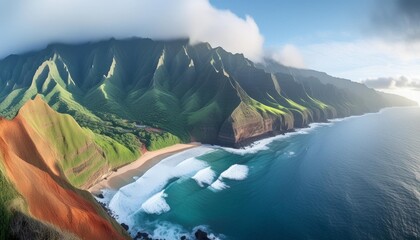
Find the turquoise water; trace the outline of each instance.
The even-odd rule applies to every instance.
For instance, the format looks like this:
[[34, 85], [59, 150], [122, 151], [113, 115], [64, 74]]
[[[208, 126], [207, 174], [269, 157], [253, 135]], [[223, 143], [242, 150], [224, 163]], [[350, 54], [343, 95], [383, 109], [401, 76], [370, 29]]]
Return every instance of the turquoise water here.
[[[379, 113], [350, 118], [330, 124], [312, 125], [311, 129], [303, 130], [290, 136], [264, 141], [253, 148], [237, 151], [215, 147], [203, 148], [184, 156], [179, 155], [151, 169], [152, 174], [144, 176], [131, 185], [113, 195], [110, 206], [119, 217], [118, 221], [129, 223], [134, 235], [139, 230], [148, 232], [157, 237], [176, 239], [183, 235], [189, 235], [199, 226], [206, 229], [220, 239], [420, 239], [420, 108], [394, 108], [384, 110]], [[162, 179], [154, 179], [157, 173]], [[149, 194], [142, 195], [142, 189]]]

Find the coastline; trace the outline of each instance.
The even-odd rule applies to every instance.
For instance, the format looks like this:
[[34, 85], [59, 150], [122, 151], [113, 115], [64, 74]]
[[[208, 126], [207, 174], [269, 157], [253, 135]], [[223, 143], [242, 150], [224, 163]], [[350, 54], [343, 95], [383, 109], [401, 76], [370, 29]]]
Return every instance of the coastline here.
[[[203, 147], [207, 147], [197, 143], [192, 143], [190, 144], [177, 144], [157, 151], [147, 152], [148, 155], [145, 154], [134, 162], [117, 170], [114, 176], [117, 182], [113, 182], [113, 180], [107, 183], [109, 185], [103, 185], [95, 189], [90, 188], [89, 191], [93, 194], [101, 198], [101, 189], [108, 188], [114, 189], [116, 190], [128, 184], [135, 182], [134, 176], [140, 176], [157, 164], [162, 160], [167, 158], [177, 153], [193, 148], [202, 146]], [[314, 122], [303, 128], [298, 128], [291, 131], [269, 137], [263, 137], [262, 139], [253, 141], [253, 143], [239, 149], [228, 149], [224, 146], [211, 145], [212, 148], [222, 148], [226, 151], [241, 155], [249, 153], [251, 149], [257, 151], [264, 150], [267, 144], [279, 138], [290, 136], [298, 134], [302, 131], [306, 132], [305, 129], [317, 128], [319, 126], [323, 126], [337, 123], [343, 121], [370, 115], [374, 115], [379, 114], [384, 111], [392, 108], [383, 108], [376, 112], [371, 112], [359, 115], [355, 115], [341, 118], [328, 119], [328, 121], [322, 122]], [[110, 210], [108, 203], [99, 201], [104, 208], [112, 217], [119, 216], [118, 212], [116, 213]], [[122, 170], [136, 162], [140, 162], [138, 168], [131, 166], [127, 171], [123, 172]], [[137, 232], [137, 236], [153, 236], [148, 232]], [[124, 221], [119, 222], [124, 226], [128, 226], [132, 230], [134, 225]], [[161, 174], [162, 172], [158, 171], [154, 171], [152, 176], [157, 176], [156, 173]], [[130, 171], [135, 171], [134, 174], [130, 175]], [[119, 175], [126, 179], [119, 179]], [[103, 178], [100, 182], [107, 182]], [[163, 192], [164, 188], [157, 190]], [[155, 156], [149, 156], [151, 152]], [[172, 149], [176, 146], [176, 150]], [[147, 184], [143, 186], [151, 186]], [[104, 197], [108, 200], [107, 196]], [[394, 108], [400, 108], [399, 106]]]
[[101, 194], [103, 189], [118, 189], [126, 185], [135, 181], [134, 177], [137, 177], [144, 174], [148, 170], [162, 160], [176, 153], [189, 149], [197, 147], [201, 145], [200, 143], [190, 143], [186, 144], [176, 144], [159, 150], [153, 151], [149, 151], [145, 153], [136, 160], [131, 163], [121, 167], [115, 170], [113, 170], [102, 176], [100, 180], [94, 185], [87, 189], [90, 193], [97, 196]]
[[360, 114], [351, 115], [342, 117], [330, 118], [320, 121], [309, 122], [306, 126], [301, 127], [283, 131], [271, 131], [264, 133], [260, 135], [254, 136], [232, 144], [217, 145], [215, 146], [231, 148], [235, 150], [239, 150], [254, 147], [256, 143], [261, 142], [259, 141], [274, 139], [278, 137], [285, 136], [307, 129], [311, 129], [313, 124], [326, 124], [338, 122], [354, 118], [359, 117], [365, 116], [371, 114], [378, 114], [388, 109], [399, 108], [420, 108], [419, 104], [418, 106], [405, 106], [383, 107], [376, 111], [368, 112]]
[[[194, 143], [182, 144], [176, 144], [159, 150], [147, 152], [131, 163], [109, 172], [103, 175], [97, 183], [87, 189], [92, 194], [96, 196], [100, 195], [102, 193], [101, 189], [112, 189], [116, 190], [135, 181], [134, 177], [138, 177], [144, 174], [144, 173], [162, 160], [174, 154], [193, 148], [201, 146], [201, 143], [193, 142]], [[327, 119], [326, 121], [313, 122], [302, 128], [295, 128], [288, 131], [267, 132], [261, 135], [252, 137], [243, 141], [237, 143], [232, 146], [228, 146], [216, 145], [216, 146], [236, 149], [238, 150], [253, 147], [256, 142], [263, 140], [269, 140], [281, 136], [286, 136], [289, 134], [305, 129], [311, 128], [310, 124], [323, 123], [332, 123], [356, 117], [364, 116], [370, 114], [376, 114], [390, 108], [401, 108], [399, 107], [386, 107], [373, 112], [369, 112], [357, 115], [353, 115], [340, 118]]]

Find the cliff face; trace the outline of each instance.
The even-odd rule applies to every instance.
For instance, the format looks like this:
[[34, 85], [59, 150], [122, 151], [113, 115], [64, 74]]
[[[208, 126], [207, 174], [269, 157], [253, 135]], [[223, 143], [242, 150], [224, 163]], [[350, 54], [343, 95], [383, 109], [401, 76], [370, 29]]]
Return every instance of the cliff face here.
[[[34, 119], [38, 117], [42, 118], [47, 117], [53, 119], [55, 123], [62, 123], [66, 117], [53, 112], [39, 97], [24, 106], [19, 114], [11, 121], [4, 119], [0, 120], [0, 165], [4, 167], [5, 175], [16, 190], [21, 196], [27, 209], [27, 215], [35, 219], [57, 227], [63, 231], [68, 232], [82, 239], [123, 239], [128, 238], [119, 225], [109, 217], [88, 193], [74, 188], [68, 181], [60, 161], [60, 153], [50, 141], [60, 142], [64, 139], [45, 139], [44, 137], [50, 134], [54, 127], [49, 125], [49, 121], [44, 122], [42, 128], [34, 128]], [[84, 132], [71, 132], [76, 135]], [[75, 131], [71, 128], [66, 131]]]
[[294, 118], [291, 112], [286, 109], [281, 110], [264, 105], [253, 99], [244, 91], [237, 82], [234, 88], [235, 88], [240, 101], [239, 105], [236, 107], [224, 123], [219, 131], [218, 142], [224, 145], [237, 147], [245, 145], [251, 141], [266, 135], [271, 134], [282, 133], [293, 129], [294, 125]]
[[[314, 121], [324, 121], [329, 118], [346, 116], [376, 111], [385, 106], [411, 104], [397, 99], [391, 104], [388, 96], [384, 96], [362, 85], [346, 80], [336, 78], [337, 84], [331, 84], [334, 78], [314, 71], [290, 69], [274, 63], [262, 69], [242, 55], [229, 53], [220, 48], [213, 48], [208, 44], [189, 45], [187, 40], [171, 41], [154, 41], [147, 39], [129, 39], [127, 40], [113, 40], [77, 45], [55, 44], [41, 51], [6, 58], [0, 62], [0, 115], [11, 116], [29, 99], [38, 94], [43, 95], [47, 103], [57, 111], [71, 114], [80, 124], [93, 130], [107, 133], [120, 130], [111, 125], [129, 120], [165, 130], [185, 141], [195, 140], [206, 143], [234, 145], [259, 135], [281, 132], [296, 127], [303, 127]], [[119, 142], [126, 145], [126, 139], [120, 138]]]

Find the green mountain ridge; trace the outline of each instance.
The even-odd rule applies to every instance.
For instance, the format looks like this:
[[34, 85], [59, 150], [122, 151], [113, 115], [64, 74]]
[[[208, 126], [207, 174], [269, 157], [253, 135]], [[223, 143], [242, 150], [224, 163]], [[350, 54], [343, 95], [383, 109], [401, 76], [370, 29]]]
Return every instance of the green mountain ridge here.
[[[256, 64], [256, 67], [263, 69], [267, 72], [292, 76], [295, 81], [303, 84], [308, 92], [313, 96], [323, 101], [330, 102], [334, 102], [327, 98], [329, 94], [327, 93], [334, 93], [333, 89], [337, 88], [344, 91], [345, 96], [336, 94], [329, 97], [338, 101], [344, 101], [342, 100], [338, 100], [344, 97], [353, 105], [353, 108], [360, 108], [359, 112], [350, 112], [346, 115], [360, 114], [367, 112], [374, 111], [385, 103], [386, 106], [411, 105], [417, 105], [416, 103], [403, 97], [374, 90], [361, 83], [351, 81], [351, 80], [331, 76], [326, 73], [308, 69], [301, 69], [282, 65], [271, 59], [265, 59], [263, 64]], [[336, 104], [334, 107], [338, 107]]]
[[[38, 94], [42, 95], [48, 104], [59, 112], [70, 114], [84, 127], [112, 138], [129, 147], [132, 151], [136, 151], [136, 138], [143, 142], [149, 142], [149, 148], [157, 138], [163, 142], [162, 146], [181, 141], [185, 142], [192, 141], [230, 146], [238, 146], [251, 140], [269, 134], [275, 134], [306, 126], [312, 122], [318, 122], [337, 117], [342, 117], [376, 111], [383, 107], [413, 104], [402, 98], [381, 94], [362, 85], [344, 80], [335, 82], [321, 74], [305, 74], [286, 68], [289, 74], [279, 65], [271, 62], [262, 69], [261, 65], [255, 64], [240, 54], [231, 54], [220, 48], [212, 48], [207, 42], [191, 46], [187, 40], [161, 41], [134, 38], [125, 40], [111, 40], [76, 45], [60, 44], [52, 44], [43, 50], [22, 55], [12, 55], [0, 61], [0, 115], [11, 118], [25, 102]], [[154, 136], [135, 127], [133, 122], [163, 130], [165, 135]]]

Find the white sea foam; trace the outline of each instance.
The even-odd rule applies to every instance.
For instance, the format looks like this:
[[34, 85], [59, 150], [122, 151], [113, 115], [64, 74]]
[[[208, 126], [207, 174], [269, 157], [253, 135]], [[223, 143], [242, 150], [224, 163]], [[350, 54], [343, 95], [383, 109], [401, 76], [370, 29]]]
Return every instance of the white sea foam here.
[[[365, 114], [349, 116], [348, 117], [340, 118], [329, 119], [328, 121], [332, 123], [340, 122], [349, 120], [366, 116], [374, 115], [383, 113], [383, 112], [391, 110], [395, 108], [404, 108], [406, 107], [385, 107], [387, 108], [383, 108], [377, 112], [365, 113]], [[411, 108], [412, 107], [408, 107], [406, 108]]]
[[181, 239], [182, 236], [186, 236], [188, 240], [189, 239], [193, 239], [196, 237], [193, 237], [194, 235], [185, 230], [182, 226], [175, 224], [174, 224], [167, 222], [158, 222], [154, 224], [155, 228], [151, 234], [151, 238], [154, 239]]
[[179, 177], [191, 175], [191, 174], [203, 169], [204, 168], [205, 168], [208, 166], [206, 162], [199, 160], [195, 158], [189, 158], [176, 165], [174, 169], [173, 168], [173, 172], [172, 176], [175, 177]]
[[242, 148], [238, 149], [226, 147], [218, 147], [223, 150], [234, 154], [241, 155], [250, 154], [254, 154], [260, 151], [269, 149], [268, 148], [267, 145], [273, 141], [274, 141], [276, 137], [272, 137], [274, 138], [269, 138], [254, 142], [252, 145]]
[[[214, 150], [214, 149], [207, 147], [197, 147], [173, 155], [163, 160], [150, 169], [142, 176], [134, 182], [119, 189], [109, 202], [108, 206], [116, 216], [116, 218], [120, 223], [123, 222], [131, 227], [134, 225], [133, 215], [139, 211], [143, 211], [142, 204], [149, 200], [152, 202], [151, 198], [155, 195], [162, 191], [171, 179], [184, 177], [188, 178], [192, 176], [202, 169], [209, 166], [203, 161], [196, 159], [195, 156], [200, 156], [205, 154]], [[146, 208], [152, 205], [152, 204], [146, 206]]]
[[162, 191], [154, 195], [143, 203], [140, 208], [145, 212], [149, 214], [155, 214], [159, 215], [165, 212], [166, 212], [170, 211], [170, 207], [167, 203], [165, 199], [165, 198], [169, 196], [162, 190]]
[[310, 128], [308, 129], [312, 129], [324, 126], [329, 126], [333, 124], [331, 122], [327, 122], [325, 123], [313, 123], [309, 124], [309, 126]]
[[337, 118], [333, 119], [329, 119], [328, 121], [332, 123], [344, 121], [346, 118]]
[[[308, 128], [303, 128], [297, 129], [293, 132], [286, 133], [282, 135], [278, 135], [273, 137], [260, 140], [253, 143], [249, 146], [239, 149], [230, 148], [226, 147], [219, 147], [219, 148], [231, 153], [241, 155], [250, 154], [254, 154], [260, 151], [269, 149], [267, 145], [274, 141], [288, 138], [292, 136], [305, 134], [309, 134], [313, 130], [320, 127], [327, 126], [331, 126], [333, 123], [360, 117], [373, 114], [379, 114], [377, 113], [367, 113], [367, 114], [342, 118], [329, 119], [327, 123], [310, 123]], [[384, 111], [387, 109], [382, 109], [379, 113]]]
[[224, 179], [239, 180], [244, 180], [248, 175], [249, 170], [247, 166], [244, 165], [234, 164], [226, 170], [219, 176]]
[[222, 179], [218, 179], [210, 185], [210, 189], [211, 189], [215, 191], [220, 191], [228, 188], [230, 187], [221, 180]]
[[[195, 239], [194, 235], [196, 231], [200, 229], [208, 233], [208, 238], [212, 240], [219, 240], [226, 239], [226, 236], [219, 234], [214, 233], [208, 226], [202, 225], [194, 227], [191, 232], [191, 229], [188, 230], [181, 226], [180, 225], [165, 221], [156, 221], [152, 222], [148, 222], [148, 225], [153, 225], [154, 229], [150, 234], [151, 239], [181, 239], [182, 236], [184, 236], [188, 239]], [[144, 231], [144, 228], [139, 228], [135, 227], [136, 230], [135, 233], [139, 231]]]
[[228, 169], [221, 173], [218, 179], [210, 185], [210, 189], [217, 192], [225, 189], [229, 188], [229, 185], [228, 185], [223, 181], [224, 179], [237, 180], [237, 181], [246, 179], [248, 175], [249, 170], [247, 166], [243, 165], [235, 164], [231, 166]]
[[197, 173], [191, 178], [195, 180], [200, 187], [204, 187], [204, 185], [211, 185], [214, 180], [216, 176], [215, 172], [210, 168], [212, 167], [207, 167], [197, 172]]
[[230, 148], [226, 147], [219, 147], [219, 148], [231, 153], [239, 155], [254, 154], [261, 151], [269, 149], [268, 144], [272, 143], [272, 142], [277, 140], [289, 138], [289, 137], [297, 135], [307, 134], [313, 129], [307, 128], [303, 128], [301, 129], [297, 129], [296, 131], [287, 133], [282, 135], [278, 135], [276, 136], [256, 141], [249, 146], [239, 149]]

